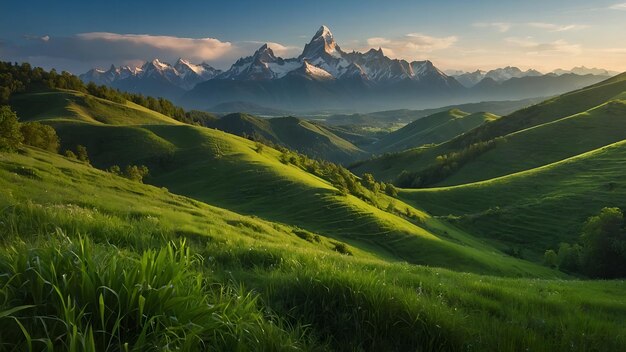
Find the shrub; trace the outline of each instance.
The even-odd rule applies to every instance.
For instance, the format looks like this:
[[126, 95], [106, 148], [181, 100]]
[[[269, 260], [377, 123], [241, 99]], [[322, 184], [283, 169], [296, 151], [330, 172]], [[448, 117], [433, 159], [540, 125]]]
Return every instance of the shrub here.
[[29, 122], [21, 124], [20, 129], [24, 139], [24, 143], [28, 145], [46, 150], [52, 152], [57, 153], [60, 145], [59, 138], [55, 131], [52, 127], [36, 122]]
[[23, 140], [22, 132], [21, 134], [20, 130], [17, 115], [13, 112], [9, 106], [0, 106], [0, 151], [15, 151]]
[[553, 250], [546, 250], [544, 254], [544, 265], [548, 266], [552, 268], [556, 268], [558, 264], [557, 259], [557, 253]]
[[76, 148], [76, 153], [78, 160], [86, 163], [90, 163], [90, 161], [88, 155], [87, 149], [85, 146], [81, 145], [77, 145]]
[[144, 165], [139, 166], [135, 165], [128, 165], [125, 170], [125, 177], [131, 180], [139, 182], [143, 182], [144, 177], [146, 177], [149, 173], [149, 169]]
[[626, 277], [626, 232], [624, 228], [624, 219], [622, 211], [618, 208], [605, 208], [596, 216], [590, 217], [585, 224], [580, 238], [582, 245], [582, 261], [583, 271], [590, 276], [594, 277], [609, 278]]
[[581, 248], [578, 244], [571, 245], [566, 243], [562, 243], [559, 248], [557, 259], [558, 266], [561, 271], [570, 272], [572, 273], [580, 271], [581, 255]]
[[352, 256], [353, 254], [352, 252], [345, 243], [339, 242], [333, 242], [333, 250], [337, 251], [339, 253], [346, 255]]
[[319, 243], [321, 242], [321, 238], [317, 235], [304, 230], [297, 229], [293, 231], [295, 235], [304, 240], [312, 243], [314, 242]]
[[72, 159], [76, 160], [77, 158], [76, 154], [73, 151], [69, 150], [65, 150], [64, 155], [66, 157], [70, 159]]
[[389, 183], [385, 184], [385, 193], [390, 196], [393, 197], [397, 197], [398, 193], [396, 188], [393, 184]]
[[120, 167], [117, 165], [113, 165], [106, 170], [106, 171], [113, 174], [118, 176], [122, 176], [122, 172]]

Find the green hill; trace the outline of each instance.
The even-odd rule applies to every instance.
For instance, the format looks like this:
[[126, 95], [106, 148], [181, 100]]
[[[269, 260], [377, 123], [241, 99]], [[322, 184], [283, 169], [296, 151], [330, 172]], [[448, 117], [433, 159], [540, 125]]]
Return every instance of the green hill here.
[[437, 185], [455, 185], [484, 180], [538, 167], [571, 157], [616, 142], [626, 139], [626, 130], [622, 127], [626, 126], [626, 101], [618, 100], [613, 100], [581, 113], [513, 133], [496, 140], [495, 146], [468, 162], [457, 171]]
[[623, 301], [624, 283], [620, 281], [579, 281], [520, 279], [506, 279], [382, 261], [352, 246], [354, 256], [336, 254], [333, 242], [296, 228], [234, 213], [151, 186], [139, 184], [56, 155], [28, 148], [17, 154], [0, 153], [0, 230], [3, 234], [0, 246], [0, 292], [4, 299], [0, 305], [0, 339], [4, 346], [26, 349], [54, 348], [64, 350], [73, 345], [85, 350], [128, 349], [146, 350], [163, 345], [190, 351], [208, 346], [223, 350], [349, 350], [358, 347], [364, 350], [466, 350], [529, 349], [539, 351], [564, 350], [573, 344], [581, 349], [617, 350], [625, 343], [623, 330], [626, 307]]
[[[124, 126], [92, 126], [77, 124], [57, 129], [63, 140], [87, 146], [93, 165], [104, 168], [116, 163], [125, 164], [148, 164], [151, 171], [149, 182], [187, 196], [215, 205], [242, 213], [256, 215], [269, 220], [289, 224], [333, 238], [339, 239], [382, 258], [434, 265], [453, 266], [468, 271], [508, 273], [512, 275], [539, 275], [543, 268], [529, 266], [502, 254], [496, 254], [489, 246], [477, 243], [468, 235], [441, 223], [416, 210], [411, 210], [426, 220], [432, 230], [425, 229], [399, 216], [385, 212], [353, 196], [342, 196], [328, 183], [291, 165], [285, 165], [279, 161], [280, 153], [268, 147], [261, 154], [257, 153], [253, 142], [219, 131], [194, 126], [142, 126], [142, 133], [151, 137], [139, 139]], [[133, 151], [119, 156], [121, 146], [132, 147]], [[465, 259], [451, 263], [446, 259], [451, 254]], [[438, 236], [430, 231], [448, 232], [450, 239]], [[395, 207], [402, 211], [408, 206], [396, 201]], [[385, 208], [391, 200], [383, 197], [380, 201]]]
[[523, 248], [529, 257], [538, 260], [546, 249], [557, 248], [560, 242], [573, 242], [580, 234], [582, 225], [586, 219], [604, 207], [626, 207], [626, 187], [623, 163], [626, 157], [626, 140], [541, 167], [485, 181], [458, 186], [402, 191], [401, 198], [413, 204], [418, 204], [434, 215], [445, 217], [474, 234], [504, 246]]
[[294, 117], [285, 117], [265, 119], [242, 113], [236, 113], [224, 116], [207, 124], [207, 127], [216, 128], [223, 131], [241, 136], [249, 136], [266, 141], [298, 151], [311, 157], [338, 162], [352, 161], [367, 155], [366, 153], [348, 141], [338, 136], [324, 126]]
[[[400, 191], [398, 199], [389, 197], [367, 176], [362, 181], [330, 162], [315, 162], [293, 152], [275, 149], [216, 129], [182, 124], [133, 104], [111, 102], [68, 90], [21, 94], [13, 91], [12, 103], [25, 121], [40, 121], [57, 129], [64, 150], [86, 145], [91, 162], [83, 162], [22, 145], [12, 153], [0, 153], [0, 350], [140, 351], [145, 350], [318, 351], [501, 351], [620, 350], [626, 343], [625, 282], [581, 280], [538, 263], [542, 251], [575, 238], [584, 219], [606, 205], [624, 207], [623, 161], [626, 156], [626, 140], [552, 163], [551, 159], [568, 157], [555, 152], [531, 162], [551, 164], [498, 178], [462, 186]], [[603, 134], [602, 144], [620, 136], [609, 129], [619, 127], [624, 97], [617, 94], [592, 107], [506, 135], [514, 144], [518, 135], [538, 141], [563, 129], [566, 136], [582, 140], [580, 151], [592, 147], [598, 137], [587, 139], [574, 131], [587, 130], [601, 122], [608, 125], [589, 135]], [[291, 117], [267, 122], [238, 117], [233, 121], [277, 137], [300, 131], [289, 143], [324, 141], [323, 127]], [[101, 170], [110, 166], [147, 165], [151, 170], [144, 184]], [[54, 82], [89, 91], [69, 75], [65, 73]], [[185, 112], [159, 102], [160, 109], [181, 118]], [[216, 121], [212, 116], [197, 113], [187, 121]], [[453, 140], [457, 141], [500, 120], [481, 125]], [[11, 127], [11, 112], [3, 109], [3, 123]], [[423, 154], [450, 143], [443, 143], [433, 148], [417, 148], [412, 151]], [[500, 139], [473, 159], [499, 148]], [[47, 77], [38, 69], [31, 76]]]
[[407, 125], [402, 128], [387, 135], [378, 142], [373, 145], [369, 148], [377, 153], [384, 153], [404, 150], [429, 144], [438, 144], [451, 139], [487, 122], [495, 120], [499, 117], [489, 113], [480, 112], [471, 114], [455, 109], [453, 109], [421, 118]]
[[[527, 159], [537, 159], [529, 164], [530, 167], [537, 166], [573, 155], [568, 150], [583, 152], [616, 141], [616, 132], [612, 132], [610, 136], [603, 136], [599, 133], [595, 133], [596, 128], [591, 129], [581, 144], [577, 146], [578, 141], [559, 137], [560, 132], [554, 135], [560, 127], [571, 129], [568, 133], [572, 136], [576, 135], [581, 136], [584, 132], [574, 130], [584, 125], [591, 126], [596, 124], [599, 129], [605, 128], [599, 124], [605, 123], [610, 116], [600, 117], [602, 109], [592, 113], [593, 109], [610, 101], [622, 99], [626, 88], [626, 73], [600, 83], [562, 95], [533, 106], [518, 111], [472, 130], [449, 141], [436, 146], [417, 148], [365, 161], [356, 165], [352, 170], [360, 174], [366, 172], [373, 173], [378, 179], [393, 180], [404, 170], [420, 173], [438, 163], [437, 157], [461, 153], [477, 143], [490, 143], [483, 151], [493, 151], [493, 154], [500, 153], [495, 151], [504, 146], [509, 138], [518, 141], [520, 146], [524, 145], [524, 154], [516, 157], [502, 152], [498, 160], [486, 167], [486, 161], [474, 166], [474, 170], [482, 169], [486, 176], [476, 175], [472, 177], [458, 176], [457, 183], [483, 179], [493, 176], [502, 175], [502, 172], [512, 172], [522, 170]], [[572, 145], [562, 145], [552, 150], [540, 151], [536, 149], [534, 154], [546, 154], [545, 158], [541, 155], [528, 155], [527, 151], [536, 140], [531, 139], [524, 141], [525, 136], [538, 139], [543, 127], [549, 128], [543, 138], [560, 140]], [[463, 170], [467, 160], [463, 160], [448, 174], [453, 176], [456, 171]], [[572, 119], [565, 118], [587, 112], [593, 117], [584, 121], [582, 114]], [[608, 116], [614, 114], [610, 109], [620, 110], [619, 105], [606, 106]], [[509, 170], [496, 171], [500, 164], [510, 165]], [[519, 136], [512, 137], [515, 132], [519, 132]], [[598, 137], [597, 141], [590, 143], [590, 141]], [[436, 181], [444, 181], [447, 176]], [[615, 124], [617, 120], [613, 120], [610, 124]], [[490, 171], [493, 165], [494, 171]]]
[[96, 124], [119, 125], [160, 124], [179, 124], [181, 123], [169, 117], [128, 101], [122, 104], [99, 98], [81, 92], [63, 90], [50, 91], [15, 95], [10, 102], [11, 106], [18, 114], [23, 121], [66, 120], [89, 122]]
[[[354, 247], [388, 260], [447, 267], [459, 270], [508, 275], [551, 276], [555, 273], [543, 267], [521, 261], [497, 251], [487, 244], [476, 241], [473, 237], [403, 203], [380, 194], [376, 198], [374, 205], [351, 195], [342, 195], [327, 182], [295, 166], [282, 163], [280, 152], [269, 147], [258, 153], [254, 142], [215, 129], [179, 124], [113, 125], [86, 121], [80, 116], [69, 115], [44, 121], [54, 127], [61, 138], [63, 149], [72, 148], [79, 144], [86, 146], [93, 165], [103, 169], [113, 165], [146, 164], [151, 170], [149, 182], [156, 185], [166, 187], [176, 193], [241, 213], [259, 216], [270, 221], [284, 223], [349, 243]], [[300, 120], [288, 118], [277, 120], [272, 127], [281, 133], [281, 123], [289, 127]], [[412, 219], [397, 214], [411, 214]], [[454, 261], [449, 260], [450, 255], [459, 259]], [[390, 208], [393, 212], [381, 210]]]

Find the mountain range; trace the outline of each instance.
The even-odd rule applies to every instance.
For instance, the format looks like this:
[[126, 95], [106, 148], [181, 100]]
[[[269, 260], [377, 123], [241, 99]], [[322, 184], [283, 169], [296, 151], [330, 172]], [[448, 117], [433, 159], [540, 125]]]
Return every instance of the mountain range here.
[[421, 108], [497, 99], [523, 99], [558, 94], [601, 81], [611, 74], [607, 70], [579, 68], [544, 75], [536, 70], [523, 71], [516, 67], [508, 67], [487, 71], [444, 73], [430, 61], [411, 61], [389, 58], [381, 48], [362, 52], [342, 50], [328, 27], [321, 26], [299, 56], [294, 58], [281, 58], [265, 43], [253, 55], [239, 59], [225, 72], [204, 63], [196, 64], [180, 59], [173, 65], [154, 59], [137, 68], [113, 66], [108, 70], [93, 69], [79, 77], [84, 81], [108, 85], [123, 90], [168, 98], [188, 108], [207, 110], [214, 106], [236, 103], [293, 111], [317, 111], [327, 109], [338, 109], [356, 111], [378, 110], [388, 108]]

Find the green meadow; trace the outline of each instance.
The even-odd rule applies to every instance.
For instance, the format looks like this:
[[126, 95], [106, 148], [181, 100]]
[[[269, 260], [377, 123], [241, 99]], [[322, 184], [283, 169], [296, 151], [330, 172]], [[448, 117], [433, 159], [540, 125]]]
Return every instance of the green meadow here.
[[[321, 125], [289, 117], [269, 121], [239, 114], [225, 119], [234, 133], [186, 123], [127, 100], [98, 98], [85, 91], [47, 88], [13, 94], [9, 102], [22, 123], [37, 122], [53, 127], [60, 139], [59, 154], [21, 143], [13, 152], [0, 152], [0, 351], [199, 351], [617, 351], [626, 346], [626, 283], [622, 280], [592, 280], [579, 273], [560, 271], [542, 262], [545, 250], [578, 241], [584, 221], [606, 207], [626, 208], [626, 186], [623, 179], [626, 142], [621, 128], [625, 114], [623, 78], [616, 78], [504, 116], [448, 110], [418, 120], [382, 139], [389, 151], [418, 147], [355, 164], [361, 179], [336, 164], [307, 158], [282, 146], [303, 143], [302, 154], [363, 152]], [[495, 142], [457, 165], [429, 188], [397, 189], [374, 180], [392, 180], [404, 169], [413, 172], [438, 167], [438, 156], [484, 140]], [[135, 180], [127, 173], [131, 166], [146, 166], [149, 173]], [[238, 136], [248, 130], [266, 136], [267, 144]], [[79, 146], [85, 146], [88, 160], [78, 160]], [[295, 128], [303, 133], [301, 139], [290, 135]]]

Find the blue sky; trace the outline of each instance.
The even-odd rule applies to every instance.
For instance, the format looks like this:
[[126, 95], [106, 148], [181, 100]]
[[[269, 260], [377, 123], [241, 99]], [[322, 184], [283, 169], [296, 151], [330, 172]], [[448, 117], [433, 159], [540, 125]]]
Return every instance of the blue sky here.
[[626, 71], [626, 4], [624, 0], [608, 1], [550, 0], [536, 1], [407, 1], [286, 1], [79, 1], [52, 1], [3, 2], [0, 9], [0, 60], [27, 61], [49, 68], [54, 67], [78, 73], [91, 67], [125, 64], [136, 65], [155, 56], [171, 61], [180, 56], [196, 61], [205, 61], [223, 69], [240, 56], [249, 55], [263, 43], [268, 42], [280, 56], [296, 56], [322, 23], [330, 27], [339, 45], [345, 50], [363, 50], [381, 46], [387, 55], [410, 60], [429, 59], [442, 69], [488, 69], [509, 65], [546, 71], [582, 65], [601, 67], [618, 71]]

